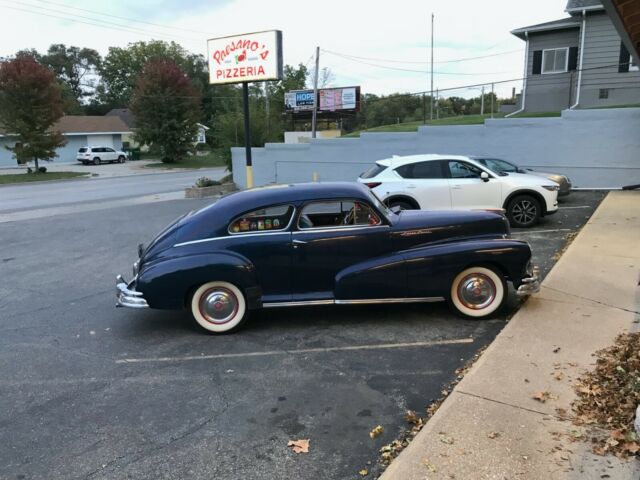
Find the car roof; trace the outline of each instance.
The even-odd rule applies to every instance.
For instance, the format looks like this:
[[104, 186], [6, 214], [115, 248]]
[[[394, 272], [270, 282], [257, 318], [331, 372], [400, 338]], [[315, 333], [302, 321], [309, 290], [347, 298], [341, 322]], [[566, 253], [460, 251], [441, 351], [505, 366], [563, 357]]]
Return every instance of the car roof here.
[[418, 155], [398, 156], [396, 155], [390, 158], [377, 161], [378, 164], [385, 166], [393, 166], [395, 167], [418, 162], [441, 160], [473, 160], [473, 157], [460, 155], [432, 154], [416, 154]]

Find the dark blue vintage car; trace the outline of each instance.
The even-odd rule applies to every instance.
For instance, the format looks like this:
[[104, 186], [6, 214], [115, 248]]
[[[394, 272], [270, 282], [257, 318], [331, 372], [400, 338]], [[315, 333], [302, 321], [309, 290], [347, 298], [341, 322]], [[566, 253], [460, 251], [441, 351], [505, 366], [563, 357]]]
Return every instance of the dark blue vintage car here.
[[123, 307], [170, 309], [188, 308], [199, 325], [210, 332], [221, 333], [236, 329], [247, 319], [249, 311], [260, 308], [309, 305], [426, 302], [447, 300], [455, 311], [467, 317], [482, 318], [495, 313], [506, 301], [508, 280], [520, 295], [527, 295], [539, 289], [537, 270], [532, 267], [530, 246], [525, 242], [511, 239], [508, 222], [500, 211], [390, 211], [366, 186], [355, 183], [315, 183], [257, 188], [228, 195], [208, 207], [189, 213], [166, 228], [146, 248], [139, 246], [139, 260], [133, 264], [133, 281], [126, 283], [121, 276], [117, 277], [118, 305]]

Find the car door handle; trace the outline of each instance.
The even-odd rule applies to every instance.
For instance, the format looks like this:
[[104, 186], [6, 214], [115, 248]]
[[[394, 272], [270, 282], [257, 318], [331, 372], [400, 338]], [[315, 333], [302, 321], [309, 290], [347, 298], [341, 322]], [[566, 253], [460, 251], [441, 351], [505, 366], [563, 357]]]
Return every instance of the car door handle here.
[[410, 187], [411, 189], [416, 188], [416, 185], [412, 184], [410, 184], [405, 187], [407, 188], [409, 189]]
[[462, 185], [454, 185], [453, 184], [452, 189], [461, 189], [462, 187]]
[[295, 249], [298, 245], [303, 245], [307, 243], [306, 241], [298, 240], [293, 239], [292, 243]]

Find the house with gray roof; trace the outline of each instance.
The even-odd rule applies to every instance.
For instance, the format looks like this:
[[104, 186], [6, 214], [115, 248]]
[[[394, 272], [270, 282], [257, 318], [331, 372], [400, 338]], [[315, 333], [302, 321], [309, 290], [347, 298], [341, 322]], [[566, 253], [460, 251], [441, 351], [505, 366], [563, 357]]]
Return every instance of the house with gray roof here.
[[570, 16], [557, 20], [515, 29], [511, 33], [526, 42], [524, 61], [525, 65], [522, 92], [519, 99], [519, 111], [535, 112], [556, 111], [568, 108], [588, 108], [640, 104], [640, 73], [637, 60], [622, 40], [601, 0], [568, 0], [565, 12]]
[[[57, 149], [58, 156], [54, 161], [62, 163], [76, 162], [76, 156], [79, 148], [86, 146], [104, 146], [114, 148], [118, 150], [122, 148], [122, 141], [123, 135], [130, 134], [132, 130], [117, 116], [108, 117], [102, 116], [67, 115], [60, 118], [50, 130], [59, 132], [67, 139], [67, 144]], [[6, 146], [15, 146], [16, 138], [0, 127], [0, 167], [16, 167], [16, 162], [11, 151], [7, 150]]]

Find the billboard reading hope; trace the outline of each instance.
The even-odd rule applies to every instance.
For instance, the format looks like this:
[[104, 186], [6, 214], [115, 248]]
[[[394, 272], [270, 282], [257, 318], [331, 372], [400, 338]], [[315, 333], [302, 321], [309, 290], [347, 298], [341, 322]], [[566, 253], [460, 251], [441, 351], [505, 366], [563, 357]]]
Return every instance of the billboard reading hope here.
[[207, 41], [210, 84], [250, 82], [273, 80], [281, 80], [283, 68], [282, 51], [282, 32], [278, 30], [272, 30], [212, 39]]

